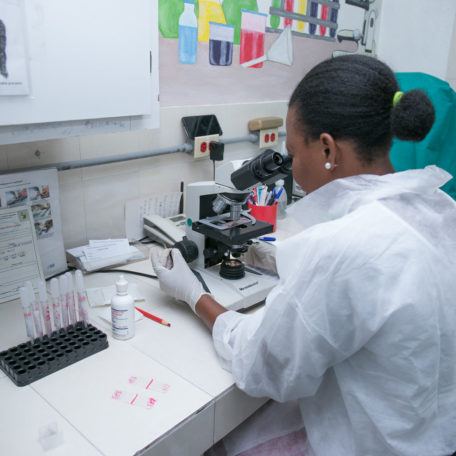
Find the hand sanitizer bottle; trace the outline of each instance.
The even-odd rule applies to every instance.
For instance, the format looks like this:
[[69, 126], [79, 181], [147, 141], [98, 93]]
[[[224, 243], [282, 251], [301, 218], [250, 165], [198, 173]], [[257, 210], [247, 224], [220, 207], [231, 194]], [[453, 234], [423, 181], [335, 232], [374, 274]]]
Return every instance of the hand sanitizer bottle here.
[[120, 340], [127, 340], [132, 338], [135, 334], [134, 300], [132, 296], [128, 294], [128, 284], [123, 275], [121, 275], [116, 283], [116, 288], [117, 294], [112, 298], [111, 303], [112, 329], [113, 337]]
[[184, 0], [184, 10], [179, 19], [178, 43], [179, 49], [179, 62], [185, 64], [194, 64], [196, 61], [197, 54], [198, 24], [194, 9], [194, 0]]
[[287, 194], [284, 187], [284, 179], [279, 179], [281, 180], [276, 181], [274, 191], [274, 197], [278, 204], [277, 215], [278, 219], [282, 219], [286, 217], [287, 199]]

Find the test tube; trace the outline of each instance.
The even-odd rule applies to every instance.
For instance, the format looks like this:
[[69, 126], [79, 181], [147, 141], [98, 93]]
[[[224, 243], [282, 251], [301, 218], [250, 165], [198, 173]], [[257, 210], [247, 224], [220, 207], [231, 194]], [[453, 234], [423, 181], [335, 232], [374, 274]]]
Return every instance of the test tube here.
[[69, 320], [69, 324], [75, 324], [77, 321], [74, 293], [74, 284], [73, 275], [69, 272], [65, 274], [67, 277], [68, 282], [67, 295], [68, 308]]
[[46, 286], [45, 281], [39, 279], [38, 284], [39, 306], [40, 306], [44, 324], [44, 330], [46, 334], [51, 334], [52, 330], [50, 315], [49, 302], [48, 302]]
[[26, 329], [27, 336], [32, 339], [34, 339], [35, 333], [34, 325], [33, 312], [30, 302], [27, 287], [21, 287], [19, 291], [20, 293], [21, 304], [23, 311]]
[[86, 292], [84, 284], [84, 281], [82, 273], [80, 270], [77, 270], [75, 274], [76, 282], [76, 287], [78, 300], [78, 304], [79, 320], [83, 320], [85, 323], [89, 323], [88, 310], [88, 304]]
[[35, 295], [32, 283], [28, 280], [25, 285], [27, 290], [30, 304], [33, 310], [33, 316], [35, 327], [35, 331], [36, 337], [43, 337], [43, 328], [42, 328], [40, 312], [39, 304], [35, 298]]
[[58, 330], [62, 327], [61, 318], [61, 314], [62, 312], [61, 307], [61, 303], [59, 293], [59, 283], [57, 278], [53, 278], [50, 283], [51, 287], [52, 306], [53, 310], [54, 330]]
[[61, 311], [62, 321], [62, 326], [63, 328], [67, 327], [69, 323], [68, 310], [68, 302], [66, 298], [68, 285], [68, 280], [66, 275], [61, 275], [59, 278], [59, 298]]

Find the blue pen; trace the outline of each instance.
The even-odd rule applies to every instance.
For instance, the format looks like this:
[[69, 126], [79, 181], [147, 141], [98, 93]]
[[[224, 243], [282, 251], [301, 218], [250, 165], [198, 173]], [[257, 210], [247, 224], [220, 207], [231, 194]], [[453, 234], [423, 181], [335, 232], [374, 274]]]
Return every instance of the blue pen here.
[[274, 199], [276, 202], [279, 199], [283, 191], [284, 187], [281, 187], [279, 191], [275, 194]]
[[276, 241], [276, 238], [274, 237], [270, 237], [266, 236], [264, 237], [260, 237], [259, 240], [269, 242]]

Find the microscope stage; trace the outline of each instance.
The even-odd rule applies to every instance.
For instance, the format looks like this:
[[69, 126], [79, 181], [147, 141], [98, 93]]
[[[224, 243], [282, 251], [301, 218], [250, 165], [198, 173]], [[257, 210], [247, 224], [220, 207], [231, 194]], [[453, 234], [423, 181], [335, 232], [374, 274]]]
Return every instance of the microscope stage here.
[[207, 237], [215, 240], [229, 246], [242, 245], [248, 241], [257, 237], [265, 235], [273, 232], [273, 225], [257, 220], [255, 224], [244, 225], [222, 230], [212, 228], [200, 222], [193, 223], [192, 228], [194, 231]]

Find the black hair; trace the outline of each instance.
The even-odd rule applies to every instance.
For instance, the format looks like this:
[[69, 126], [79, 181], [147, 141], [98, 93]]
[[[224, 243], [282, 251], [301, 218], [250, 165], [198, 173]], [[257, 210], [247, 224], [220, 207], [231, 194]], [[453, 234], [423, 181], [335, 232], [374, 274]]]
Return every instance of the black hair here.
[[293, 92], [289, 104], [290, 108], [295, 108], [302, 128], [304, 138], [315, 140], [323, 133], [328, 133], [335, 139], [345, 139], [353, 141], [359, 157], [365, 162], [370, 163], [388, 154], [394, 136], [402, 140], [421, 141], [431, 129], [435, 119], [435, 113], [432, 103], [423, 91], [417, 90], [407, 91], [393, 107], [393, 98], [400, 89], [393, 72], [386, 64], [374, 58], [361, 55], [346, 55], [324, 61], [317, 65], [306, 75]]

